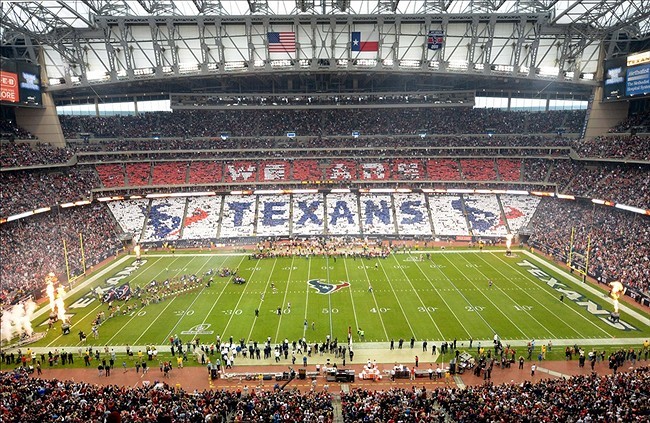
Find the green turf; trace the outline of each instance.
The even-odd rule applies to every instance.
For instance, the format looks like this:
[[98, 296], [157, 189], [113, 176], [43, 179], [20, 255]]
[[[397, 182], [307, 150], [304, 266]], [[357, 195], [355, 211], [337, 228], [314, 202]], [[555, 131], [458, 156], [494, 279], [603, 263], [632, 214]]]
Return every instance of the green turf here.
[[[212, 342], [216, 335], [262, 341], [270, 336], [273, 342], [304, 337], [309, 341], [322, 341], [327, 334], [344, 341], [350, 326], [355, 336], [358, 328], [365, 330], [365, 341], [386, 342], [391, 339], [444, 340], [491, 339], [496, 332], [503, 340], [602, 339], [604, 346], [610, 338], [648, 338], [650, 327], [623, 311], [620, 318], [636, 329], [625, 331], [612, 327], [569, 298], [559, 302], [559, 293], [517, 264], [526, 259], [607, 311], [613, 307], [601, 296], [588, 293], [581, 284], [570, 281], [567, 275], [553, 271], [519, 252], [518, 257], [508, 258], [501, 251], [482, 251], [434, 253], [429, 260], [419, 254], [396, 254], [386, 259], [366, 259], [305, 257], [252, 260], [245, 255], [179, 254], [174, 256], [153, 253], [145, 257], [147, 262], [127, 279], [132, 287], [183, 274], [203, 274], [210, 268], [239, 268], [239, 274], [249, 281], [243, 285], [235, 285], [227, 278], [215, 277], [211, 288], [203, 286], [138, 310], [131, 315], [113, 317], [101, 325], [98, 341], [89, 337], [87, 345], [165, 345], [170, 336], [178, 334], [184, 342], [197, 336], [205, 343]], [[108, 308], [95, 300], [84, 308], [70, 309], [74, 333], [62, 337], [58, 325], [34, 346], [79, 347], [77, 331], [91, 332], [91, 322], [98, 311]], [[103, 286], [104, 280], [134, 262], [133, 257], [65, 301], [67, 307], [95, 286]], [[334, 284], [349, 282], [350, 286], [328, 294], [321, 294], [307, 285], [310, 278]], [[45, 331], [44, 316], [35, 321], [36, 331]], [[192, 336], [191, 331], [200, 325], [205, 333]], [[271, 283], [277, 288], [277, 293], [271, 292]], [[260, 309], [260, 317], [255, 318], [254, 311]], [[284, 311], [277, 315], [279, 305]]]

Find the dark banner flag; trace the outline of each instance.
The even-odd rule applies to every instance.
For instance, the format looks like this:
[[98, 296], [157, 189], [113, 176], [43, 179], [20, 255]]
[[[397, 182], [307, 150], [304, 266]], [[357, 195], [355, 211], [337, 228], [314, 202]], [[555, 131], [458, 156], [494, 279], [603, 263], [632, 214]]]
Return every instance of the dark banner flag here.
[[427, 37], [427, 46], [429, 50], [438, 50], [443, 46], [444, 42], [444, 30], [430, 30]]

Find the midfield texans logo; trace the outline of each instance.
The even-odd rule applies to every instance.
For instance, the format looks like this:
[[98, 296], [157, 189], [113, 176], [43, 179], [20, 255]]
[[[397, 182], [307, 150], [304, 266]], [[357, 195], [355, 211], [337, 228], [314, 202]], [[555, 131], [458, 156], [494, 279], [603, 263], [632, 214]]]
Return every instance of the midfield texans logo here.
[[319, 294], [329, 294], [350, 286], [349, 282], [342, 282], [338, 284], [333, 284], [322, 282], [318, 279], [308, 280], [308, 285], [312, 288], [316, 289]]

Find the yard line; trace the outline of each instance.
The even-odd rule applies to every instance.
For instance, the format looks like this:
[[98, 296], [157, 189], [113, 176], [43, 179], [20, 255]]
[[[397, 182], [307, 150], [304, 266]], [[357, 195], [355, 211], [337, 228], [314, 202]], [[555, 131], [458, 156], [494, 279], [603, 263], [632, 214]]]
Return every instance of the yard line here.
[[[484, 297], [514, 326], [525, 338], [529, 338], [529, 336], [513, 321], [509, 318], [507, 314], [502, 312], [491, 299], [481, 292]], [[465, 280], [471, 283], [475, 286], [471, 281], [471, 279], [464, 274], [453, 262], [448, 256], [442, 255], [457, 271], [459, 271]], [[481, 312], [475, 311], [491, 330], [493, 333], [497, 334], [497, 331], [492, 328], [483, 316]], [[456, 286], [452, 283], [454, 287], [463, 298], [471, 305], [469, 301]]]
[[[427, 306], [422, 299], [413, 285], [411, 281], [402, 267], [400, 269], [406, 280], [422, 305], [426, 313], [427, 314], [442, 338], [445, 339], [441, 331], [430, 312], [428, 311]], [[398, 265], [401, 265], [394, 253], [392, 256], [395, 261]]]
[[[401, 310], [411, 331], [412, 337], [418, 339], [412, 326], [403, 308], [395, 289], [394, 289], [390, 280], [387, 275], [386, 271], [383, 265], [379, 259], [377, 259], [381, 266], [380, 266], [386, 278], [386, 280], [390, 286]], [[367, 278], [368, 276], [365, 264], [363, 268]]]
[[[126, 327], [137, 317], [141, 317], [137, 316], [137, 312], [135, 312], [131, 318], [124, 324], [123, 324], [117, 332], [107, 341], [105, 345], [107, 345]], [[159, 271], [152, 280], [154, 280], [161, 274], [162, 274], [164, 270], [170, 268], [168, 267]], [[172, 264], [182, 257], [179, 256], [172, 261]]]
[[[154, 324], [158, 319], [175, 300], [178, 296], [174, 296], [168, 303], [160, 313], [147, 327], [142, 333], [133, 343], [133, 345], [137, 345], [138, 342], [142, 337]], [[119, 333], [119, 331], [115, 334]]]
[[[238, 301], [235, 306], [232, 313], [221, 334], [225, 334], [228, 327], [230, 323], [235, 315], [235, 311], [239, 308], [237, 308], [247, 289], [251, 285], [248, 283], [246, 283]], [[250, 276], [249, 279], [250, 281], [257, 270], [260, 259], [258, 259]], [[211, 314], [212, 310], [217, 303], [216, 300], [210, 311], [206, 316], [206, 321], [208, 316]], [[273, 267], [274, 268], [277, 261], [277, 257], [274, 262]], [[244, 258], [243, 256], [240, 262], [240, 266]], [[204, 321], [203, 323], [205, 323], [205, 319]]]
[[[328, 307], [329, 309], [328, 316], [329, 314], [330, 331], [329, 333], [331, 338], [333, 338], [332, 331], [333, 333], [332, 315], [331, 292], [329, 292], [328, 295]], [[326, 265], [327, 283], [331, 283], [330, 276], [329, 261], [329, 257], [327, 253], [326, 255]]]
[[[356, 328], [359, 328], [358, 320], [357, 316], [353, 297], [352, 293], [352, 289], [349, 289], [349, 292], [351, 299]], [[348, 271], [346, 258], [343, 258], [344, 266], [347, 280], [349, 284], [350, 282], [349, 275]], [[378, 313], [386, 336], [388, 339], [388, 336], [385, 327], [383, 323], [383, 319], [381, 317], [381, 313]], [[376, 298], [375, 300], [376, 307], [377, 307]], [[374, 291], [373, 294], [372, 292], [374, 299]]]
[[[380, 313], [379, 308], [375, 294], [373, 289], [372, 295], [383, 329], [386, 337], [386, 341], [390, 339], [387, 333], [387, 332], [383, 319], [381, 312]], [[369, 278], [365, 264], [362, 264], [362, 267], [366, 276], [366, 280], [370, 285], [370, 278]], [[346, 274], [347, 272], [347, 257], [346, 260]]]
[[[307, 321], [308, 304], [309, 294], [310, 288], [309, 290], [309, 286], [306, 291], [305, 311], [304, 320]], [[308, 259], [308, 281], [311, 280], [311, 259]], [[304, 325], [303, 328], [303, 340], [306, 336], [306, 333], [308, 325]]]
[[[415, 259], [411, 262], [413, 262], [421, 273], [427, 280], [432, 287], [434, 291], [438, 294], [448, 309], [469, 337], [474, 338], [463, 324], [461, 318], [460, 320], [454, 311], [453, 307], [449, 306], [444, 296], [440, 293], [441, 289], [436, 288], [433, 284], [430, 277], [424, 271]], [[443, 271], [437, 268], [450, 283], [452, 282]]]
[[[257, 309], [259, 310], [262, 306], [265, 294], [268, 290], [268, 287], [270, 283], [273, 273], [269, 271], [269, 276], [266, 283], [265, 287], [260, 296], [260, 299], [259, 304]], [[248, 337], [246, 338], [247, 342], [250, 341], [255, 325], [257, 321], [257, 317], [251, 326], [251, 328]], [[293, 266], [293, 259], [292, 261], [292, 268]], [[274, 259], [277, 261], [277, 258]], [[275, 267], [275, 262], [274, 265]], [[285, 296], [286, 298], [286, 293]]]
[[[598, 329], [609, 337], [612, 337], [612, 335], [603, 329], [594, 322], [589, 319], [582, 313], [578, 310], [571, 307], [568, 303], [564, 303], [566, 307]], [[529, 278], [525, 270], [508, 262], [497, 256], [500, 260], [507, 264], [508, 266], [513, 268], [519, 273], [526, 275], [527, 279], [532, 280], [535, 285], [540, 285], [540, 282], [535, 278]], [[541, 290], [551, 296], [556, 297], [553, 293], [546, 289]], [[542, 284], [543, 287], [543, 281]]]
[[[196, 295], [194, 299], [190, 305], [186, 309], [172, 328], [167, 336], [163, 339], [162, 344], [165, 344], [174, 332], [176, 328], [180, 323], [197, 300], [202, 295], [200, 295], [204, 290], [206, 286], [204, 284], [204, 288], [198, 293]], [[209, 259], [199, 268], [199, 272], [196, 272], [199, 274], [206, 266], [209, 263], [210, 259]], [[223, 259], [219, 265], [220, 267], [225, 263], [226, 259]]]
[[[551, 314], [555, 316], [555, 314], [543, 304], [525, 290], [518, 287], [518, 289]], [[497, 268], [493, 266], [479, 254], [473, 253], [478, 257], [486, 264], [497, 272], [505, 278], [505, 275]], [[543, 327], [551, 334], [553, 338], [558, 337], [552, 332], [544, 325], [535, 318], [527, 311], [522, 310], [527, 314]], [[556, 319], [560, 321], [566, 326], [569, 327], [572, 331], [578, 335], [581, 335], [575, 328], [563, 319]], [[505, 295], [509, 298], [516, 304], [516, 302], [504, 292]], [[502, 289], [497, 286], [500, 291], [504, 291]], [[496, 253], [494, 256], [496, 257]]]
[[[291, 266], [289, 266], [289, 276], [287, 279], [287, 287], [284, 291], [284, 298], [282, 298], [282, 307], [280, 315], [280, 319], [278, 322], [278, 328], [275, 332], [275, 336], [274, 343], [278, 343], [278, 336], [280, 333], [280, 326], [282, 323], [282, 317], [284, 314], [284, 307], [287, 303], [287, 295], [289, 292], [289, 282], [291, 282], [291, 272], [293, 272], [293, 263], [296, 258], [295, 256], [291, 256]], [[273, 274], [273, 269], [275, 269], [275, 263], [273, 263], [273, 267], [271, 270], [271, 274]], [[276, 261], [277, 263], [277, 258]]]
[[[284, 312], [284, 308], [286, 304], [286, 300], [289, 289], [289, 283], [291, 279], [291, 276], [295, 259], [295, 256], [292, 256], [292, 260], [289, 271], [289, 276], [287, 280], [285, 292], [282, 304], [281, 314], [280, 315], [274, 340], [274, 344], [275, 343], [279, 342], [277, 341], [280, 329], [282, 319]], [[270, 273], [272, 275], [276, 263], [274, 263], [273, 267]], [[277, 258], [276, 261], [277, 263]]]
[[[76, 325], [81, 323], [87, 318], [91, 316], [94, 311], [101, 307], [102, 303], [99, 303], [96, 307], [91, 310], [83, 317], [77, 322], [71, 325], [70, 327], [71, 329], [75, 327]], [[56, 341], [60, 339], [63, 335], [60, 335], [57, 337], [46, 346], [49, 347], [53, 345]], [[78, 346], [82, 344], [80, 340], [77, 344], [73, 345], [74, 346]]]
[[[522, 309], [525, 313], [542, 327], [555, 339], [556, 335], [538, 320], [527, 311]], [[496, 308], [496, 306], [489, 297], [485, 294], [484, 290], [479, 289], [472, 279], [468, 278], [468, 280], [472, 285], [476, 287], [478, 291], [492, 303]], [[516, 305], [520, 305], [502, 289], [498, 285], [495, 287]], [[504, 274], [481, 258], [486, 264], [498, 272], [504, 279], [508, 279]], [[476, 268], [477, 273], [478, 271], [486, 280], [490, 279], [478, 268]], [[468, 263], [470, 263], [463, 254], [462, 258]], [[480, 258], [480, 254], [474, 253], [472, 254]], [[512, 322], [507, 316], [507, 313], [502, 312], [508, 319]]]

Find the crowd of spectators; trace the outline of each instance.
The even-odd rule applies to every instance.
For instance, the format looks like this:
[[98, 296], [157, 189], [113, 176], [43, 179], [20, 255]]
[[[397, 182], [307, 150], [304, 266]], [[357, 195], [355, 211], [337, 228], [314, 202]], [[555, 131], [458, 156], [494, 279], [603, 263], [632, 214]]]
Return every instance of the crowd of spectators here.
[[650, 402], [647, 397], [647, 387], [650, 382], [650, 374], [648, 367], [636, 369], [627, 373], [619, 373], [607, 376], [600, 376], [594, 373], [583, 376], [574, 376], [567, 379], [547, 379], [535, 384], [529, 381], [518, 384], [486, 385], [462, 389], [454, 388], [440, 389], [434, 392], [435, 399], [448, 414], [451, 420], [457, 422], [491, 422], [495, 421], [530, 422], [551, 421], [574, 422], [609, 421], [631, 422], [644, 420], [650, 413]]
[[6, 119], [0, 119], [0, 134], [2, 139], [33, 139], [35, 138], [30, 132], [19, 126], [12, 120]]
[[95, 170], [89, 167], [79, 166], [75, 167], [64, 167], [59, 169], [30, 171], [24, 170], [0, 173], [0, 200], [0, 216], [4, 217], [46, 206], [51, 206], [61, 203], [90, 198], [91, 190], [100, 186], [100, 182]]
[[237, 110], [178, 110], [174, 112], [155, 112], [132, 116], [93, 117], [85, 116], [61, 116], [60, 121], [66, 138], [78, 138], [80, 134], [90, 133], [99, 138], [148, 138], [153, 136], [168, 137], [217, 137], [224, 131], [233, 136], [283, 136], [288, 132], [294, 132], [298, 135], [349, 135], [356, 130], [362, 134], [417, 135], [422, 129], [431, 134], [485, 134], [489, 129], [498, 134], [555, 133], [560, 126], [570, 133], [580, 132], [581, 126], [576, 123], [584, 119], [585, 111], [511, 112], [494, 109], [476, 109], [468, 108], [410, 108], [287, 110]]
[[650, 217], [623, 211], [609, 207], [597, 206], [590, 203], [545, 199], [540, 204], [531, 222], [533, 233], [529, 240], [530, 243], [560, 261], [566, 262], [570, 244], [572, 228], [575, 228], [573, 252], [585, 257], [588, 244], [590, 244], [589, 267], [589, 274], [603, 283], [619, 280], [625, 284], [647, 293], [650, 289]]
[[576, 140], [573, 145], [579, 156], [587, 158], [609, 158], [620, 159], [641, 160], [650, 162], [650, 137], [647, 136], [611, 135], [604, 137], [598, 137], [588, 140]]
[[401, 388], [391, 388], [387, 390], [373, 391], [365, 389], [355, 389], [341, 395], [342, 414], [345, 422], [445, 422], [445, 412], [437, 404], [436, 391], [428, 392], [425, 387], [419, 388], [413, 387], [409, 389]]
[[455, 92], [423, 93], [416, 92], [405, 94], [390, 93], [372, 94], [324, 94], [308, 95], [304, 94], [294, 95], [282, 94], [266, 95], [228, 94], [217, 95], [193, 94], [174, 94], [171, 99], [171, 107], [177, 106], [193, 108], [216, 106], [255, 106], [276, 107], [315, 106], [330, 105], [337, 106], [344, 105], [359, 106], [388, 104], [392, 105], [399, 104], [410, 104], [414, 105], [431, 104], [443, 104], [449, 101], [458, 104], [468, 103], [472, 101], [472, 94]]
[[31, 378], [23, 372], [0, 373], [0, 415], [6, 423], [44, 423], [62, 421], [73, 423], [100, 422], [138, 422], [142, 423], [171, 422], [185, 423], [196, 422], [206, 423], [239, 422], [273, 422], [286, 421], [324, 423], [333, 422], [331, 395], [325, 391], [302, 393], [296, 390], [286, 391], [267, 391], [256, 389], [249, 392], [218, 390], [209, 390], [189, 392], [171, 387], [164, 383], [156, 381], [138, 388], [120, 387], [115, 385], [101, 386], [80, 382]]
[[610, 132], [615, 133], [629, 132], [635, 127], [646, 127], [650, 126], [650, 111], [646, 111], [632, 114], [626, 119], [610, 129]]
[[[244, 150], [272, 150], [301, 149], [305, 150], [322, 149], [355, 149], [362, 150], [376, 148], [394, 149], [411, 148], [427, 148], [427, 151], [436, 150], [443, 154], [454, 154], [451, 149], [460, 149], [462, 154], [467, 155], [473, 152], [479, 155], [491, 150], [498, 148], [499, 153], [511, 147], [521, 155], [529, 155], [520, 147], [540, 147], [531, 149], [539, 155], [549, 155], [549, 149], [558, 150], [550, 154], [554, 155], [566, 150], [571, 144], [571, 139], [555, 135], [539, 136], [531, 135], [471, 136], [430, 134], [424, 138], [416, 135], [408, 135], [396, 137], [388, 136], [363, 136], [354, 140], [350, 136], [328, 137], [322, 136], [302, 137], [294, 140], [250, 137], [194, 139], [166, 138], [156, 139], [109, 139], [89, 140], [89, 142], [69, 141], [69, 147], [80, 153], [88, 153], [93, 152], [127, 154], [132, 155], [136, 152], [162, 152], [185, 150], [196, 151], [205, 150], [213, 154], [214, 149], [221, 153], [232, 153]], [[87, 161], [84, 156], [95, 157], [88, 154], [81, 154], [79, 161]], [[566, 147], [562, 151], [559, 147]], [[257, 151], [258, 155], [264, 151]]]
[[71, 276], [83, 274], [82, 256], [80, 234], [83, 238], [83, 256], [86, 268], [90, 269], [115, 253], [121, 246], [114, 227], [115, 223], [104, 203], [96, 203], [88, 206], [65, 209], [7, 223], [0, 226], [0, 266], [1, 294], [0, 298], [3, 305], [31, 295], [36, 298], [41, 298], [45, 285], [45, 275], [53, 271], [58, 275], [60, 280], [66, 280], [65, 254], [63, 244], [65, 240]]
[[72, 152], [67, 148], [61, 148], [53, 147], [48, 144], [38, 143], [19, 143], [6, 141], [8, 142], [2, 142], [0, 149], [0, 167], [6, 168], [9, 167], [19, 167], [40, 165], [49, 164], [66, 163], [72, 156]]
[[564, 189], [568, 193], [575, 195], [612, 201], [646, 209], [650, 209], [650, 167], [646, 165], [603, 165], [598, 167], [584, 166]]

